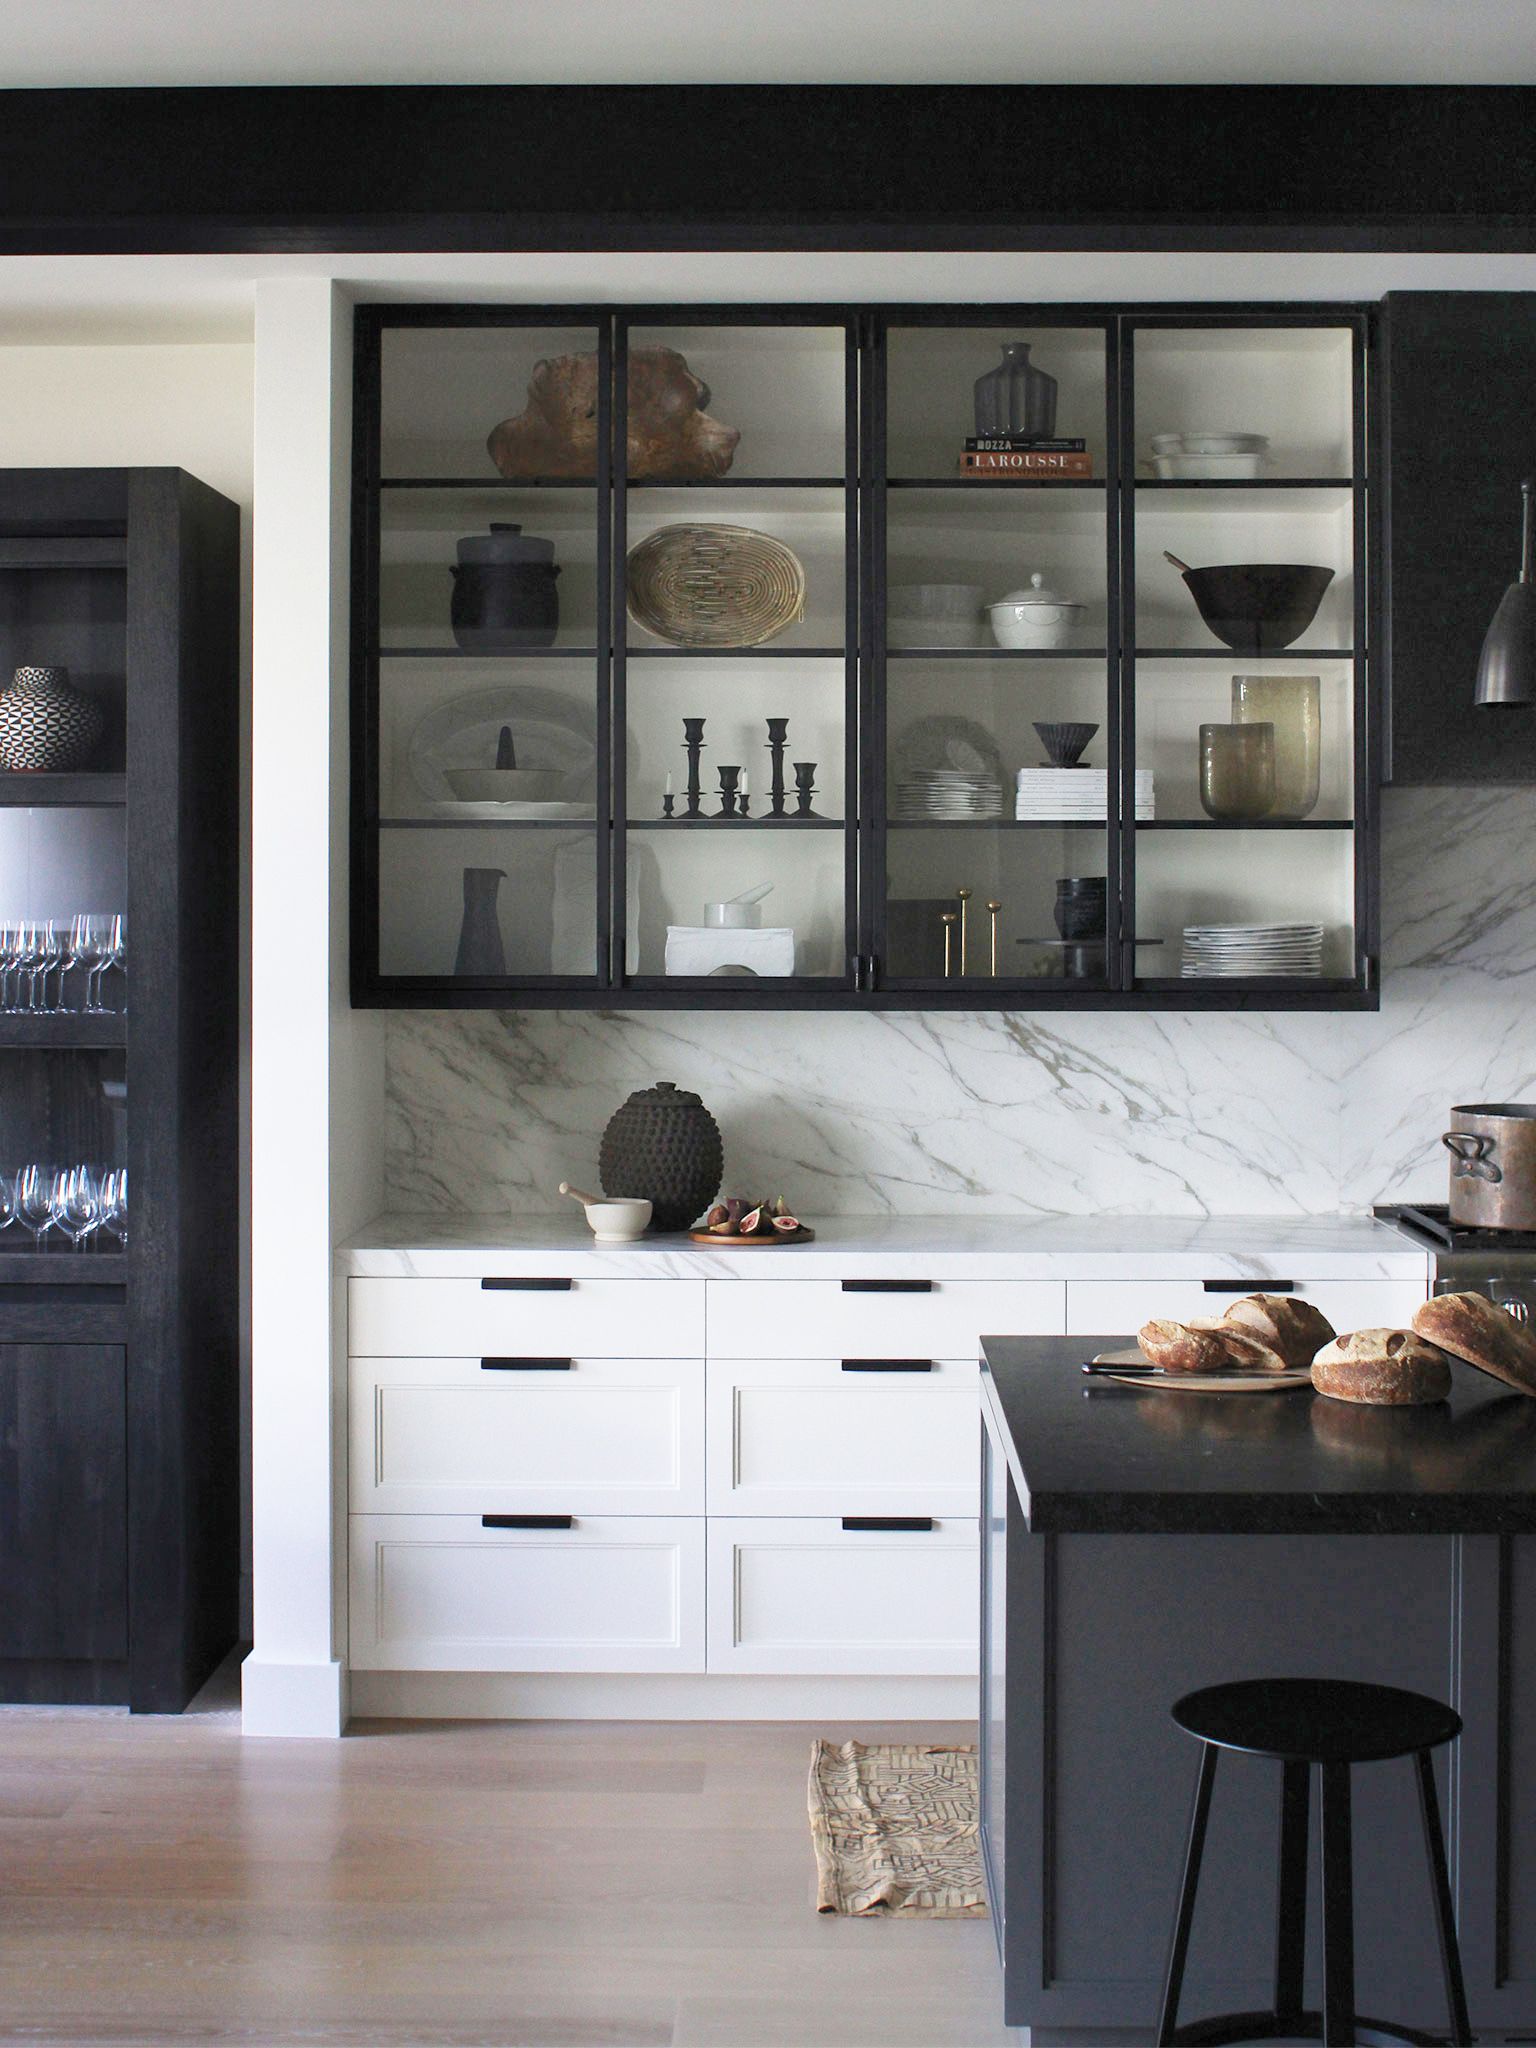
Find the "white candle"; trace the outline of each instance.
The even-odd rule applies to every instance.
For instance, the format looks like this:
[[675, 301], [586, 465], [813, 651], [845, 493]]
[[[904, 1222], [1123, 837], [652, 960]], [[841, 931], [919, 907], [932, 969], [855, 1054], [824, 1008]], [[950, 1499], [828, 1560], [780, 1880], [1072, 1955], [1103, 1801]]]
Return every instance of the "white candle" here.
[[739, 785], [740, 793], [745, 796], [749, 794], [749, 775], [747, 769], [744, 767], [741, 773]]
[[668, 772], [665, 780], [664, 795], [670, 797], [674, 795], [674, 786], [672, 773]]

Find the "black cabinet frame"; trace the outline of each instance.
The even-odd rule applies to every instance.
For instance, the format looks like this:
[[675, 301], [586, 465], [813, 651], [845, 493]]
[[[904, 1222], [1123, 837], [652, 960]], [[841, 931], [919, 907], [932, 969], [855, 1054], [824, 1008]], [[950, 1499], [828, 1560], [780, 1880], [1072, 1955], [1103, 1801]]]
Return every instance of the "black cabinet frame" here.
[[[579, 1008], [774, 1010], [1360, 1010], [1377, 1008], [1379, 602], [1382, 547], [1376, 492], [1379, 398], [1367, 371], [1375, 340], [1375, 309], [1361, 303], [839, 306], [835, 305], [361, 305], [357, 312], [354, 434], [351, 849], [353, 1005], [366, 1008]], [[1112, 941], [1104, 980], [1077, 982], [1041, 978], [893, 979], [885, 968], [886, 780], [885, 536], [888, 501], [901, 484], [886, 475], [886, 343], [893, 328], [1100, 328], [1105, 336], [1105, 476], [1049, 489], [1090, 492], [1105, 506], [1107, 760], [1112, 801], [1105, 832]], [[484, 983], [447, 975], [385, 975], [379, 970], [379, 661], [380, 391], [383, 336], [392, 327], [545, 326], [591, 326], [600, 352], [600, 442], [612, 455], [598, 472], [598, 777], [595, 971], [590, 975], [534, 975]], [[629, 501], [625, 423], [627, 345], [636, 328], [805, 325], [844, 328], [846, 409], [843, 477], [773, 479], [773, 483], [842, 487], [845, 509], [844, 647], [846, 726], [844, 819], [846, 969], [841, 975], [743, 983], [631, 974], [625, 955], [626, 776], [624, 751], [628, 684], [625, 567]], [[1203, 982], [1136, 974], [1135, 679], [1135, 335], [1160, 328], [1307, 328], [1327, 325], [1350, 331], [1352, 389], [1351, 506], [1354, 573], [1353, 736], [1354, 970], [1340, 979]], [[766, 480], [728, 476], [686, 489], [758, 489]], [[1266, 480], [1240, 488], [1274, 490], [1331, 479]], [[1331, 819], [1272, 829], [1347, 829]], [[1215, 646], [1193, 658], [1243, 659]], [[495, 491], [498, 478], [471, 480]]]

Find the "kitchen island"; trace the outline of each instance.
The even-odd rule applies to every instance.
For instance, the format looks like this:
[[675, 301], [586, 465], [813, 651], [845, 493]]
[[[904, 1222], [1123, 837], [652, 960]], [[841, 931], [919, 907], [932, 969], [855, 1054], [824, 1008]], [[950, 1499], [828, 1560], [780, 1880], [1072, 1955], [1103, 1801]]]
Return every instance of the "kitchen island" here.
[[[1272, 1675], [1345, 1677], [1405, 1686], [1451, 1701], [1466, 1722], [1461, 1742], [1436, 1756], [1473, 2024], [1484, 2040], [1536, 2035], [1536, 1404], [1459, 1365], [1450, 1402], [1416, 1410], [1365, 1409], [1298, 1392], [1217, 1396], [1085, 1381], [1081, 1362], [1125, 1336], [983, 1339], [983, 1837], [1010, 2024], [1031, 2027], [1033, 2044], [1151, 2041], [1199, 1749], [1168, 1717], [1179, 1694], [1221, 1680]], [[1409, 1764], [1366, 1765], [1354, 1774], [1358, 2009], [1434, 2030], [1444, 2023], [1431, 1908]], [[1182, 2009], [1184, 2017], [1266, 2005], [1271, 1982], [1280, 1770], [1259, 1759], [1232, 1759], [1218, 1780]], [[1317, 1980], [1317, 1911], [1312, 1912], [1309, 1992]]]

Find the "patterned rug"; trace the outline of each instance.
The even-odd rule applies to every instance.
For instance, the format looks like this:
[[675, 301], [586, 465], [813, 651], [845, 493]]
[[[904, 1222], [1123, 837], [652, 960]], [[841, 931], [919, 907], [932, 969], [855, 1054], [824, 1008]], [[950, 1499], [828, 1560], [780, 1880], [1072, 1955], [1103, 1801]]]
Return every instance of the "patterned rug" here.
[[819, 1741], [813, 1743], [808, 1792], [809, 1813], [818, 1874], [817, 1911], [849, 1915], [898, 1914], [904, 1917], [977, 1917], [987, 1912], [979, 1843], [978, 1765], [975, 1747]]

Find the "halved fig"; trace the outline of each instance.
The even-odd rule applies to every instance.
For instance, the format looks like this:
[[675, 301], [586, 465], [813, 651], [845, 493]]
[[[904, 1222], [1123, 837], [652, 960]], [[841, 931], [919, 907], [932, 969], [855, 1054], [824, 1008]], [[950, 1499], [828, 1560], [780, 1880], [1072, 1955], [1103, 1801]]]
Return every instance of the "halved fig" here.
[[771, 1219], [772, 1227], [775, 1231], [787, 1235], [797, 1233], [801, 1227], [798, 1219], [786, 1213], [779, 1213]]

